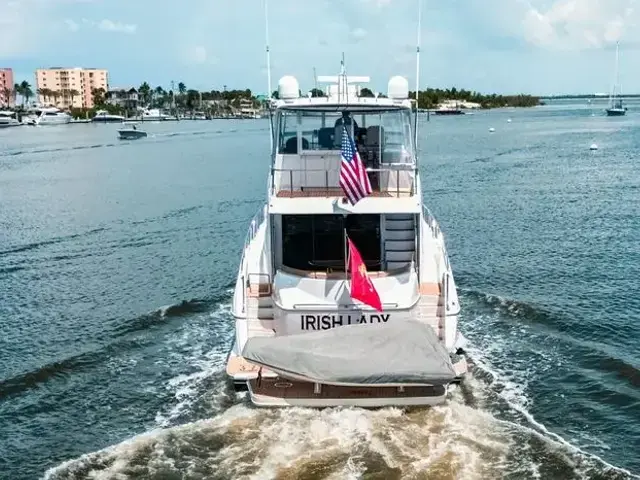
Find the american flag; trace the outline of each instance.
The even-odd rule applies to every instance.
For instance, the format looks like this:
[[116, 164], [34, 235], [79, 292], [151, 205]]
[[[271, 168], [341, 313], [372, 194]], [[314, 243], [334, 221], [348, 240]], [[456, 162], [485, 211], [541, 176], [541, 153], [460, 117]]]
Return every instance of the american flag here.
[[353, 140], [349, 134], [345, 126], [343, 130], [341, 146], [341, 162], [339, 183], [347, 198], [352, 205], [355, 205], [358, 201], [372, 193], [372, 187], [363, 163], [356, 148]]

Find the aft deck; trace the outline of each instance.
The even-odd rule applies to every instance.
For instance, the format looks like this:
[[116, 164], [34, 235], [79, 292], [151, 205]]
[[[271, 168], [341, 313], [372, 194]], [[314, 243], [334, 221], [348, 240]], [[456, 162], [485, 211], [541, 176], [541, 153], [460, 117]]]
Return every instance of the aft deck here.
[[[344, 191], [339, 187], [310, 187], [304, 188], [297, 190], [291, 190], [287, 189], [276, 191], [276, 198], [298, 198], [321, 197], [325, 198], [338, 197], [344, 197]], [[373, 191], [370, 196], [378, 198], [407, 197], [413, 196], [411, 191], [397, 191]]]
[[447, 390], [445, 386], [438, 385], [428, 386], [383, 387], [351, 386], [339, 386], [313, 383], [280, 378], [267, 378], [255, 379], [248, 381], [252, 402], [258, 406], [298, 406], [315, 407], [346, 406], [374, 407], [393, 406], [426, 405], [435, 405], [443, 402]]

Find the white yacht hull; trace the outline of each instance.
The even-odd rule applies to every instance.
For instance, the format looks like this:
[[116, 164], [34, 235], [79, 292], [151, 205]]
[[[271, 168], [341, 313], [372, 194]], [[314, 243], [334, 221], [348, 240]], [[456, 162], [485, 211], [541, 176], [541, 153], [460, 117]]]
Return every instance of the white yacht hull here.
[[[246, 390], [252, 403], [262, 407], [342, 407], [431, 406], [445, 402], [450, 385], [459, 383], [468, 371], [457, 323], [460, 307], [443, 235], [435, 218], [423, 205], [421, 182], [414, 150], [408, 82], [402, 77], [391, 77], [387, 97], [359, 97], [357, 82], [369, 82], [368, 77], [347, 77], [344, 70], [336, 77], [318, 77], [329, 84], [325, 97], [301, 97], [297, 80], [290, 76], [281, 77], [276, 105], [276, 143], [282, 147], [273, 150], [266, 203], [251, 221], [238, 271], [232, 309], [235, 320], [235, 337], [225, 370], [237, 390]], [[344, 180], [340, 175], [346, 154], [366, 172], [367, 180], [353, 175]], [[291, 130], [287, 121], [298, 111], [298, 128]], [[395, 119], [382, 125], [381, 114]], [[352, 198], [360, 191], [366, 198]]]
[[[418, 320], [432, 327], [451, 356], [456, 375], [455, 380], [441, 387], [431, 386], [407, 387], [403, 390], [396, 387], [378, 387], [367, 385], [344, 387], [316, 384], [296, 378], [282, 376], [245, 360], [241, 355], [244, 344], [250, 337], [274, 337], [276, 324], [280, 335], [300, 333], [292, 329], [305, 323], [306, 316], [320, 317], [319, 312], [289, 312], [279, 311], [272, 298], [272, 285], [247, 285], [247, 275], [242, 264], [237, 280], [234, 298], [234, 315], [236, 319], [236, 338], [227, 360], [227, 374], [237, 391], [248, 391], [249, 398], [254, 405], [262, 407], [284, 407], [291, 406], [317, 408], [345, 406], [355, 406], [364, 408], [418, 406], [432, 406], [446, 402], [449, 384], [459, 383], [467, 372], [467, 364], [463, 355], [456, 355], [464, 345], [464, 339], [457, 329], [459, 308], [457, 294], [445, 252], [442, 248], [439, 263], [447, 273], [441, 284], [422, 284], [414, 306], [404, 310], [390, 310], [382, 315], [373, 314], [365, 315], [369, 324], [377, 322], [375, 318], [391, 315], [390, 321]], [[425, 239], [420, 251], [426, 252], [435, 244], [445, 245], [434, 218], [420, 216], [425, 232], [433, 233], [436, 237]], [[252, 221], [256, 250], [265, 250], [259, 246], [262, 233], [268, 231], [268, 220]], [[321, 315], [334, 320], [341, 315], [337, 305], [327, 305], [323, 310], [329, 314]], [[342, 320], [349, 318], [348, 322], [358, 321], [359, 315], [342, 315]], [[251, 241], [245, 248], [243, 263], [250, 254], [247, 249], [252, 248]], [[306, 288], [303, 280], [294, 283], [301, 289]], [[262, 377], [262, 386], [256, 384], [258, 377]], [[447, 299], [444, 294], [445, 289], [451, 290]], [[314, 325], [319, 329], [326, 328], [318, 323]], [[291, 279], [287, 279], [287, 284], [292, 284]], [[371, 328], [364, 325], [360, 328]]]
[[5, 128], [13, 127], [22, 126], [23, 124], [17, 121], [7, 122], [3, 122], [1, 119], [0, 121], [0, 129]]
[[45, 126], [58, 125], [69, 124], [71, 121], [71, 116], [67, 115], [60, 115], [54, 117], [52, 116], [36, 119], [35, 123], [38, 125]]

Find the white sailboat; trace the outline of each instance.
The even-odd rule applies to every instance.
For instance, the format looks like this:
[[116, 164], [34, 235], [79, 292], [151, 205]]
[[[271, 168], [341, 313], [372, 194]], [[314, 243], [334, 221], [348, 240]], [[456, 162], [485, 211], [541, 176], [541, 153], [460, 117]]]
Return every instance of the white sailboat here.
[[609, 104], [606, 112], [608, 116], [623, 116], [626, 114], [627, 108], [623, 106], [622, 100], [620, 97], [619, 68], [619, 41], [616, 44], [615, 69], [615, 78], [609, 98]]

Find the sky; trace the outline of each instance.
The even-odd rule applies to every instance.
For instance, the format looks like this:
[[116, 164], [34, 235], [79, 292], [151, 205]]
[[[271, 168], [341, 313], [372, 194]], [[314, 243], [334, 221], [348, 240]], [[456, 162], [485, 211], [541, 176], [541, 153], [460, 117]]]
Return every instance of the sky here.
[[[318, 75], [337, 75], [343, 51], [348, 74], [371, 76], [371, 90], [383, 92], [391, 75], [404, 75], [415, 89], [418, 1], [422, 2], [420, 87], [463, 88], [488, 93], [527, 93], [540, 95], [608, 92], [614, 79], [615, 42], [620, 41], [620, 82], [623, 93], [640, 92], [640, 0], [268, 0], [268, 18], [273, 90], [282, 75], [294, 75], [304, 91], [313, 87], [314, 67]], [[267, 89], [264, 0], [37, 0], [0, 0], [0, 67], [13, 68], [16, 79], [35, 83], [34, 69], [55, 66], [108, 68], [110, 87], [139, 86], [143, 81], [169, 89], [172, 81], [185, 83], [187, 87], [203, 90], [246, 89], [265, 94]]]

